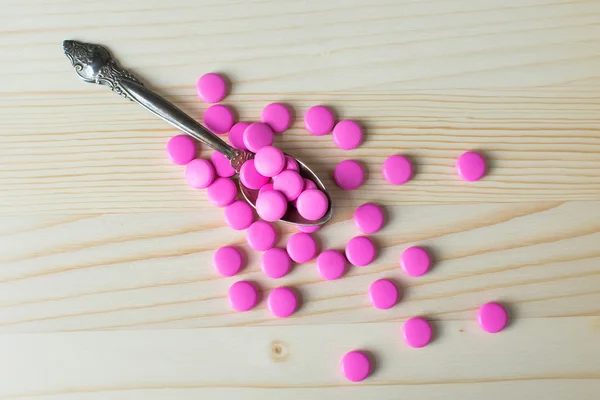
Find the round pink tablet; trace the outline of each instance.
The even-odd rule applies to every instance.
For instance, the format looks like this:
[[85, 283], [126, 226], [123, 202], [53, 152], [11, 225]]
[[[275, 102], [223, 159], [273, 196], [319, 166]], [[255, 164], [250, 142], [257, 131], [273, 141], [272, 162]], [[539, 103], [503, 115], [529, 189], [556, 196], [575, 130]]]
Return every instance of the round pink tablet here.
[[395, 284], [391, 281], [387, 279], [379, 279], [372, 283], [369, 289], [369, 296], [370, 300], [374, 307], [381, 309], [388, 309], [394, 306], [398, 299], [398, 290]]
[[198, 95], [204, 102], [209, 103], [216, 103], [220, 101], [225, 97], [226, 93], [226, 83], [224, 79], [219, 75], [215, 73], [207, 73], [201, 77], [198, 81], [196, 86]]
[[230, 177], [235, 174], [235, 170], [231, 165], [228, 159], [220, 152], [214, 151], [211, 156], [211, 161], [215, 169], [216, 174], [221, 177]]
[[314, 106], [308, 109], [304, 117], [304, 124], [307, 131], [312, 134], [317, 136], [321, 136], [331, 132], [334, 125], [334, 116], [331, 110], [324, 106], [320, 105], [318, 106]]
[[263, 221], [256, 221], [247, 229], [246, 234], [246, 238], [249, 245], [253, 250], [261, 251], [265, 251], [273, 247], [276, 241], [276, 232], [274, 227], [270, 223]]
[[277, 175], [283, 171], [286, 163], [285, 157], [282, 151], [275, 147], [271, 146], [265, 146], [258, 150], [254, 158], [256, 170], [263, 176], [272, 177]]
[[286, 275], [289, 271], [291, 267], [291, 259], [285, 250], [280, 248], [272, 248], [263, 253], [260, 266], [262, 270], [269, 278], [277, 279]]
[[255, 163], [254, 158], [245, 162], [240, 169], [239, 176], [241, 182], [246, 188], [257, 190], [269, 182], [269, 178], [262, 175], [257, 171], [255, 167]]
[[245, 130], [250, 124], [246, 122], [238, 122], [230, 129], [229, 136], [229, 142], [231, 146], [239, 150], [247, 150], [247, 149], [243, 141], [243, 134]]
[[298, 172], [299, 172], [299, 165], [295, 159], [288, 155], [285, 156], [286, 161], [285, 170], [292, 170]]
[[273, 186], [275, 190], [281, 191], [286, 197], [288, 201], [292, 201], [296, 199], [302, 193], [304, 186], [304, 181], [302, 177], [296, 172], [291, 170], [285, 170], [276, 176]]
[[480, 179], [485, 175], [486, 171], [486, 164], [485, 160], [482, 155], [476, 152], [469, 151], [462, 154], [458, 159], [456, 163], [456, 169], [458, 174], [463, 180], [470, 181], [476, 181]]
[[225, 246], [220, 248], [214, 253], [213, 258], [213, 265], [219, 274], [224, 277], [229, 277], [233, 276], [239, 272], [242, 267], [243, 259], [241, 254], [238, 249], [232, 246]]
[[481, 306], [478, 312], [477, 319], [479, 324], [483, 330], [489, 333], [495, 333], [499, 332], [505, 328], [508, 322], [508, 315], [505, 309], [499, 303], [491, 302]]
[[300, 195], [297, 200], [296, 206], [300, 215], [310, 221], [316, 221], [325, 215], [328, 209], [329, 204], [327, 196], [321, 191], [317, 189], [311, 189], [307, 190], [304, 190]]
[[369, 264], [374, 260], [376, 253], [375, 245], [373, 243], [370, 239], [364, 236], [358, 236], [351, 239], [347, 244], [345, 249], [345, 253], [347, 258], [350, 263], [356, 266], [361, 267], [365, 266]]
[[279, 287], [274, 289], [268, 294], [267, 305], [270, 311], [275, 317], [282, 318], [286, 318], [293, 314], [296, 310], [298, 303], [297, 297], [293, 290], [287, 287]]
[[341, 162], [335, 167], [334, 174], [334, 180], [339, 187], [344, 190], [353, 190], [358, 188], [363, 183], [365, 175], [363, 168], [359, 163], [353, 160], [346, 160]]
[[227, 106], [219, 104], [211, 106], [205, 110], [204, 115], [204, 123], [207, 128], [212, 132], [216, 134], [223, 134], [229, 132], [232, 127], [234, 123], [234, 118], [233, 113]]
[[190, 136], [186, 135], [178, 135], [173, 137], [168, 141], [166, 149], [167, 154], [170, 160], [175, 164], [179, 165], [183, 165], [187, 164], [195, 158], [196, 152], [196, 145], [194, 141]]
[[372, 234], [378, 232], [382, 227], [384, 223], [384, 215], [382, 209], [378, 206], [372, 203], [365, 203], [357, 208], [354, 214], [354, 222], [357, 228], [364, 234]]
[[428, 321], [423, 318], [419, 317], [413, 317], [406, 321], [403, 326], [403, 336], [406, 343], [410, 346], [414, 348], [421, 348], [427, 345], [431, 341], [432, 335], [432, 329]]
[[269, 190], [259, 194], [256, 203], [256, 209], [259, 216], [266, 221], [276, 221], [282, 218], [286, 213], [288, 205], [287, 199], [285, 198], [284, 194], [276, 190]]
[[317, 244], [310, 234], [304, 232], [300, 232], [292, 235], [288, 240], [286, 247], [287, 252], [292, 260], [298, 263], [304, 263], [313, 259], [317, 253]]
[[344, 256], [341, 252], [334, 250], [326, 250], [318, 256], [316, 261], [317, 271], [321, 277], [327, 280], [334, 280], [340, 278], [344, 274], [346, 267], [346, 260]]
[[407, 248], [402, 254], [400, 262], [402, 270], [408, 275], [414, 277], [422, 276], [429, 270], [431, 262], [430, 256], [424, 248], [416, 246]]
[[207, 189], [207, 196], [210, 202], [214, 205], [220, 207], [224, 207], [230, 204], [235, 200], [237, 193], [237, 188], [234, 182], [230, 178], [226, 178], [218, 177]]
[[353, 382], [359, 382], [367, 378], [371, 371], [370, 361], [366, 354], [360, 351], [352, 351], [344, 355], [341, 362], [341, 371], [345, 378]]
[[265, 191], [274, 190], [273, 185], [272, 183], [268, 183], [264, 185], [259, 189], [259, 195]]
[[321, 228], [321, 225], [312, 226], [308, 226], [298, 225], [295, 227], [301, 232], [309, 233], [313, 233], [317, 231]]
[[273, 143], [273, 132], [269, 126], [265, 124], [261, 123], [251, 123], [245, 130], [243, 136], [243, 140], [246, 147], [249, 150], [256, 153], [260, 148], [267, 146], [271, 146]]
[[355, 149], [362, 143], [363, 137], [362, 129], [358, 123], [352, 120], [342, 120], [335, 125], [332, 135], [335, 145], [341, 149], [348, 150]]
[[208, 187], [214, 181], [215, 175], [215, 171], [213, 165], [209, 161], [202, 159], [194, 159], [186, 166], [185, 173], [185, 179], [188, 185], [194, 188], [199, 189], [203, 189]]
[[392, 155], [386, 159], [383, 165], [382, 170], [382, 174], [386, 181], [394, 185], [400, 185], [405, 183], [411, 179], [413, 171], [412, 170], [412, 166], [409, 160], [405, 157], [401, 155]]
[[316, 184], [311, 180], [304, 178], [304, 190], [316, 189], [318, 188]]
[[262, 111], [261, 116], [261, 122], [266, 124], [270, 126], [273, 131], [277, 133], [281, 133], [288, 129], [291, 123], [291, 114], [288, 108], [284, 105], [280, 103], [271, 103], [265, 107]]
[[224, 216], [226, 224], [230, 227], [235, 230], [242, 230], [246, 229], [251, 226], [254, 220], [254, 214], [252, 208], [249, 204], [242, 200], [237, 200], [232, 203], [225, 208], [224, 212]]
[[229, 302], [232, 308], [238, 312], [242, 312], [247, 311], [253, 308], [256, 304], [258, 297], [256, 288], [248, 281], [238, 281], [231, 285], [228, 292]]

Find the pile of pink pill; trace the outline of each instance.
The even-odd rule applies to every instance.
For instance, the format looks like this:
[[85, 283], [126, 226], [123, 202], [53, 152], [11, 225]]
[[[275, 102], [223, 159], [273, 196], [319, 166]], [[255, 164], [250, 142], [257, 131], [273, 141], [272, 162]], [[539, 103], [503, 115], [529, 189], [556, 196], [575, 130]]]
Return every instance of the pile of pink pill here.
[[[268, 278], [279, 279], [289, 274], [293, 263], [305, 263], [315, 260], [317, 273], [323, 280], [337, 280], [346, 273], [348, 263], [356, 267], [366, 267], [376, 259], [378, 249], [370, 236], [380, 231], [385, 226], [385, 213], [379, 205], [372, 203], [361, 204], [355, 211], [353, 220], [359, 234], [348, 241], [343, 252], [333, 249], [320, 250], [313, 235], [320, 227], [297, 226], [300, 231], [290, 236], [284, 249], [275, 247], [278, 233], [272, 223], [282, 218], [291, 206], [308, 221], [317, 221], [325, 215], [329, 206], [327, 196], [317, 188], [315, 183], [302, 177], [298, 163], [273, 145], [274, 135], [284, 133], [291, 125], [292, 119], [289, 107], [280, 103], [269, 104], [262, 111], [259, 122], [235, 122], [232, 110], [227, 106], [219, 103], [227, 95], [227, 85], [221, 75], [210, 73], [198, 79], [197, 92], [202, 101], [212, 104], [204, 112], [204, 124], [212, 132], [218, 135], [229, 133], [229, 142], [233, 147], [255, 153], [254, 158], [244, 163], [239, 172], [239, 179], [245, 187], [259, 191], [256, 206], [257, 220], [251, 206], [239, 198], [237, 186], [232, 179], [236, 172], [222, 153], [213, 152], [209, 160], [196, 157], [196, 143], [189, 136], [179, 135], [171, 138], [167, 145], [167, 155], [174, 164], [185, 165], [185, 181], [194, 189], [206, 189], [207, 197], [211, 203], [224, 209], [224, 221], [233, 230], [246, 230], [246, 242], [251, 249], [262, 253], [260, 268]], [[331, 133], [335, 145], [343, 150], [351, 150], [360, 146], [364, 140], [361, 125], [354, 120], [343, 120], [336, 123], [333, 112], [327, 106], [317, 105], [308, 109], [304, 116], [304, 128], [311, 135], [322, 136]], [[298, 293], [291, 287], [282, 286], [269, 291], [266, 301], [267, 309], [275, 318], [287, 318], [295, 313], [299, 304]], [[420, 246], [412, 246], [405, 249], [400, 256], [399, 266], [408, 277], [415, 278], [425, 275], [431, 268], [432, 260], [428, 250]], [[429, 321], [421, 315], [406, 320], [402, 327], [402, 335], [406, 344], [413, 348], [424, 348], [434, 338], [434, 331]], [[228, 296], [230, 308], [243, 313], [256, 307], [259, 300], [259, 288], [252, 282], [241, 280], [230, 285]], [[392, 308], [399, 302], [400, 294], [396, 283], [389, 279], [376, 279], [368, 289], [368, 299], [374, 308], [384, 310]], [[333, 172], [333, 179], [341, 190], [354, 190], [360, 187], [366, 176], [361, 162], [348, 159], [338, 163]], [[411, 161], [400, 153], [387, 157], [382, 166], [382, 177], [392, 185], [402, 185], [414, 178]], [[352, 350], [341, 358], [341, 373], [349, 380], [355, 382], [364, 380], [371, 372], [371, 357], [361, 350]], [[218, 274], [224, 277], [233, 277], [244, 268], [244, 258], [239, 249], [233, 246], [223, 246], [214, 253], [213, 264]], [[508, 314], [503, 306], [493, 301], [479, 307], [477, 322], [485, 332], [494, 333], [504, 330], [508, 322]], [[471, 182], [481, 179], [486, 174], [486, 161], [478, 152], [467, 151], [456, 160], [456, 172], [461, 179]]]

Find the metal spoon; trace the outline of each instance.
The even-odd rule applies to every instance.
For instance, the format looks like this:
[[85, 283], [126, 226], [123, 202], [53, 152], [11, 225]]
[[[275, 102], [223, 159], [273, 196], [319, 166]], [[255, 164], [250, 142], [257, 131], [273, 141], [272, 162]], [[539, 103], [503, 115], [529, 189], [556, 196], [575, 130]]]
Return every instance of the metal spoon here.
[[[63, 45], [64, 51], [79, 77], [86, 82], [99, 84], [107, 86], [116, 93], [143, 106], [148, 110], [187, 134], [215, 150], [224, 154], [238, 174], [243, 163], [254, 157], [254, 153], [235, 149], [219, 138], [167, 100], [145, 87], [143, 83], [126, 70], [122, 69], [104, 46], [70, 40], [64, 40]], [[305, 178], [312, 180], [321, 191], [325, 193], [329, 201], [329, 207], [326, 213], [320, 220], [310, 221], [302, 217], [294, 207], [289, 207], [287, 212], [280, 221], [297, 225], [310, 226], [322, 225], [331, 219], [332, 213], [332, 201], [324, 185], [314, 172], [303, 162], [296, 159], [300, 167], [300, 174]], [[258, 191], [244, 187], [240, 182], [240, 189], [246, 201], [255, 208]]]

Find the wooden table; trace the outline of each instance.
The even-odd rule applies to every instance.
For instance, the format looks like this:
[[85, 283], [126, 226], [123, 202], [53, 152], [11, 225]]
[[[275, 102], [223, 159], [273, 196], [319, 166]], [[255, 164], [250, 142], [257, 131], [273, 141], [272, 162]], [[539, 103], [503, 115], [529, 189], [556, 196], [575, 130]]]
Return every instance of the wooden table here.
[[[0, 67], [0, 399], [349, 399], [599, 399], [600, 381], [600, 1], [529, 0], [375, 1], [296, 1], [252, 0], [141, 1], [5, 0], [2, 5]], [[209, 204], [204, 193], [185, 186], [182, 167], [170, 165], [163, 151], [168, 138], [178, 133], [166, 123], [101, 87], [80, 82], [62, 52], [61, 41], [69, 38], [102, 43], [149, 84], [199, 120], [206, 106], [197, 98], [194, 85], [200, 74], [218, 70], [234, 83], [225, 103], [235, 108], [241, 120], [257, 120], [261, 109], [272, 100], [290, 103], [296, 115], [293, 128], [277, 138], [277, 144], [314, 166], [326, 178], [341, 159], [356, 158], [367, 166], [368, 180], [358, 191], [342, 193], [332, 187], [336, 216], [317, 236], [323, 249], [340, 247], [357, 232], [352, 221], [353, 208], [369, 200], [382, 204], [388, 212], [388, 225], [374, 237], [380, 250], [376, 262], [365, 268], [350, 268], [343, 280], [322, 282], [312, 263], [296, 266], [289, 276], [274, 282], [261, 274], [257, 255], [248, 252], [248, 266], [237, 278], [218, 278], [210, 263], [214, 249], [234, 243], [247, 250], [243, 234], [224, 227], [222, 212]], [[279, 285], [294, 285], [302, 295], [302, 307], [291, 319], [274, 320], [263, 303], [250, 313], [232, 313], [225, 298], [228, 286], [237, 279], [252, 279], [265, 293]], [[332, 105], [339, 117], [363, 122], [367, 141], [356, 151], [344, 152], [334, 147], [331, 136], [311, 137], [301, 127], [306, 108], [317, 103]], [[376, 362], [374, 374], [361, 384], [348, 384], [337, 370], [342, 354], [356, 348], [368, 350]], [[502, 301], [513, 319], [507, 330], [494, 336], [480, 331], [475, 320], [476, 309], [486, 301]], [[417, 314], [430, 318], [435, 328], [435, 340], [423, 350], [410, 349], [401, 341], [401, 322]], [[401, 251], [413, 243], [428, 247], [436, 263], [425, 277], [410, 279], [397, 267]], [[387, 312], [370, 307], [366, 293], [371, 282], [384, 276], [397, 280], [403, 292], [402, 302]], [[469, 149], [481, 150], [489, 160], [490, 172], [480, 183], [459, 181], [453, 166], [458, 155]], [[417, 168], [414, 180], [403, 186], [386, 185], [379, 171], [384, 159], [395, 152], [409, 155]], [[281, 226], [281, 246], [295, 230]]]

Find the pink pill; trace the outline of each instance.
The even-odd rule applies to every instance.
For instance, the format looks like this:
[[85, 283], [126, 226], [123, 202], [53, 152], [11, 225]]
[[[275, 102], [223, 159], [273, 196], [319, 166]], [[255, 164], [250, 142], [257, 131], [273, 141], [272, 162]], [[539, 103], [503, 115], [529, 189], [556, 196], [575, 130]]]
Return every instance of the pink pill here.
[[458, 159], [456, 163], [456, 169], [458, 174], [463, 180], [468, 181], [476, 181], [480, 179], [485, 175], [486, 171], [486, 164], [485, 160], [482, 155], [476, 152], [469, 151], [462, 154]]
[[194, 188], [199, 189], [203, 189], [208, 187], [214, 181], [215, 175], [215, 171], [213, 165], [209, 161], [202, 159], [194, 159], [186, 166], [185, 173], [185, 179], [188, 185]]
[[272, 183], [268, 183], [264, 185], [259, 189], [259, 195], [264, 192], [267, 191], [274, 190], [273, 185]]
[[424, 275], [429, 269], [431, 264], [431, 260], [429, 255], [425, 249], [421, 247], [416, 246], [407, 248], [402, 254], [400, 262], [402, 270], [408, 275], [414, 277], [418, 277]]
[[310, 221], [315, 221], [323, 217], [327, 212], [329, 204], [327, 196], [321, 191], [317, 189], [312, 189], [308, 190], [304, 190], [300, 195], [297, 200], [296, 206], [300, 215]]
[[299, 165], [295, 159], [288, 155], [285, 156], [286, 161], [285, 170], [292, 170], [298, 172], [300, 171]]
[[366, 354], [360, 351], [351, 351], [343, 356], [340, 366], [342, 373], [346, 379], [352, 382], [360, 382], [367, 378], [370, 373], [371, 368], [370, 361]]
[[339, 187], [344, 190], [353, 190], [358, 188], [363, 183], [365, 175], [363, 168], [359, 163], [353, 160], [346, 160], [341, 162], [335, 167], [334, 174], [334, 180]]
[[216, 103], [220, 101], [225, 97], [226, 93], [226, 83], [224, 79], [219, 75], [215, 73], [207, 73], [200, 78], [197, 83], [196, 89], [199, 96], [204, 102], [209, 103]]
[[239, 150], [247, 150], [247, 149], [243, 141], [243, 134], [245, 130], [250, 124], [246, 122], [238, 122], [230, 129], [229, 136], [229, 142], [231, 146]]
[[411, 179], [413, 171], [412, 170], [412, 166], [409, 160], [405, 157], [401, 155], [394, 155], [387, 158], [384, 163], [382, 169], [382, 173], [385, 180], [394, 185], [400, 185], [405, 183]]
[[298, 303], [297, 297], [293, 290], [287, 287], [279, 287], [274, 289], [268, 294], [267, 305], [271, 313], [278, 318], [286, 318], [293, 314], [296, 310]]
[[237, 248], [230, 246], [225, 246], [220, 248], [214, 253], [213, 258], [213, 265], [219, 274], [224, 277], [229, 277], [233, 276], [239, 272], [242, 267], [243, 261], [242, 255]]
[[251, 226], [254, 221], [254, 214], [251, 206], [244, 201], [238, 200], [232, 203], [225, 208], [224, 212], [224, 216], [226, 224], [230, 227], [235, 230], [242, 230], [246, 229]]
[[428, 321], [423, 318], [419, 317], [413, 317], [406, 321], [403, 326], [403, 336], [406, 343], [410, 346], [414, 348], [421, 348], [427, 345], [431, 341], [432, 335], [432, 329]]
[[217, 104], [209, 107], [204, 113], [204, 123], [207, 128], [212, 132], [216, 134], [223, 134], [229, 132], [232, 127], [234, 123], [234, 117], [232, 112], [226, 105]]
[[179, 165], [183, 165], [187, 164], [195, 158], [196, 152], [196, 145], [194, 141], [190, 136], [184, 135], [178, 135], [173, 137], [168, 141], [166, 149], [167, 154], [170, 160], [175, 164]]
[[257, 171], [255, 167], [255, 163], [254, 158], [245, 162], [240, 169], [239, 176], [241, 182], [246, 188], [257, 190], [269, 182], [269, 178], [262, 175]]
[[237, 193], [237, 188], [234, 182], [230, 178], [226, 178], [218, 177], [207, 189], [207, 196], [210, 202], [214, 205], [220, 207], [224, 207], [229, 205], [235, 200]]
[[317, 136], [321, 136], [331, 132], [334, 125], [334, 116], [330, 109], [324, 106], [320, 105], [318, 106], [314, 106], [308, 109], [304, 117], [305, 129], [310, 133]]
[[251, 123], [245, 130], [243, 136], [243, 140], [246, 147], [249, 150], [256, 153], [260, 148], [267, 146], [271, 146], [273, 143], [273, 132], [269, 126], [265, 124], [261, 123]]
[[379, 309], [388, 309], [394, 306], [398, 299], [398, 290], [395, 284], [391, 281], [387, 279], [379, 279], [372, 283], [369, 289], [369, 297], [371, 302], [373, 306]]
[[278, 148], [271, 146], [266, 146], [259, 149], [256, 153], [254, 160], [256, 169], [261, 175], [269, 177], [274, 177], [283, 171], [286, 162], [284, 154]]
[[477, 319], [479, 324], [483, 330], [489, 333], [495, 333], [499, 332], [505, 328], [508, 322], [508, 315], [506, 309], [499, 304], [494, 302], [490, 302], [481, 306], [478, 312]]
[[281, 133], [288, 129], [291, 123], [291, 114], [288, 108], [284, 105], [280, 103], [273, 103], [268, 105], [262, 110], [261, 117], [261, 122], [266, 124], [270, 126], [273, 131], [277, 133]]
[[256, 221], [247, 229], [246, 234], [246, 238], [249, 245], [253, 250], [260, 251], [265, 251], [273, 247], [276, 241], [276, 232], [274, 227], [270, 223], [263, 221]]
[[231, 306], [234, 310], [239, 312], [243, 312], [247, 311], [251, 309], [256, 305], [258, 297], [256, 288], [249, 282], [245, 281], [238, 281], [231, 285], [228, 292], [229, 302]]
[[288, 204], [287, 200], [283, 194], [276, 190], [270, 190], [259, 194], [256, 203], [256, 209], [259, 216], [266, 221], [276, 221], [282, 218], [285, 214], [287, 210]]
[[285, 250], [280, 248], [272, 248], [263, 253], [261, 261], [261, 268], [264, 273], [270, 278], [277, 279], [282, 277], [286, 275], [289, 271], [291, 267], [291, 260], [289, 256]]
[[346, 267], [346, 260], [344, 256], [341, 252], [334, 250], [326, 250], [318, 256], [316, 261], [317, 271], [322, 278], [328, 280], [334, 280], [340, 278], [344, 274]]
[[317, 253], [317, 244], [310, 234], [301, 232], [292, 235], [288, 240], [286, 247], [287, 252], [292, 260], [298, 263], [304, 263], [313, 259]]
[[347, 244], [345, 249], [345, 253], [348, 260], [352, 265], [360, 267], [366, 266], [374, 260], [376, 253], [375, 245], [373, 243], [370, 239], [364, 236], [358, 236], [351, 239]]
[[292, 201], [296, 199], [302, 193], [304, 186], [304, 181], [302, 177], [296, 172], [291, 170], [285, 170], [276, 176], [273, 186], [275, 190], [281, 191], [286, 197], [288, 201]]
[[304, 190], [317, 189], [318, 189], [317, 185], [311, 180], [304, 178]]
[[298, 225], [295, 227], [301, 232], [309, 233], [313, 233], [317, 231], [321, 228], [321, 225], [310, 226]]
[[352, 120], [343, 120], [336, 124], [333, 130], [332, 135], [335, 145], [341, 149], [348, 150], [355, 149], [362, 143], [363, 137], [362, 129], [358, 123]]
[[372, 203], [365, 203], [356, 209], [354, 216], [354, 222], [357, 228], [364, 234], [372, 234], [378, 232], [383, 227], [384, 221], [384, 213], [380, 207]]
[[215, 169], [216, 174], [221, 177], [230, 177], [235, 174], [235, 170], [231, 165], [229, 161], [222, 153], [216, 151], [211, 154], [211, 161]]

